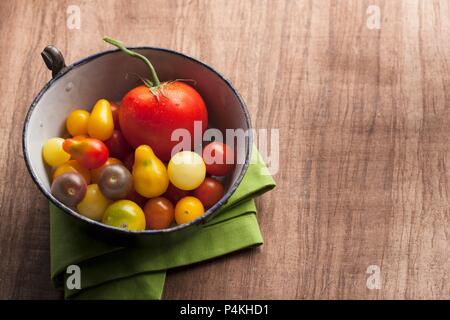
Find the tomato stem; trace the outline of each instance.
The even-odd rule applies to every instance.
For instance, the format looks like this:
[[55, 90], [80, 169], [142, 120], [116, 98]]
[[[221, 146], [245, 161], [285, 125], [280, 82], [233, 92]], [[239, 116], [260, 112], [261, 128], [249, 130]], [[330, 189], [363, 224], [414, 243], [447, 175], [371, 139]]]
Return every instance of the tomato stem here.
[[160, 84], [158, 77], [154, 68], [150, 61], [144, 56], [140, 54], [125, 47], [123, 43], [117, 40], [113, 39], [109, 37], [104, 37], [103, 40], [108, 43], [113, 45], [132, 57], [135, 57], [140, 59], [147, 65], [150, 70], [150, 71], [152, 78], [153, 86], [158, 87]]

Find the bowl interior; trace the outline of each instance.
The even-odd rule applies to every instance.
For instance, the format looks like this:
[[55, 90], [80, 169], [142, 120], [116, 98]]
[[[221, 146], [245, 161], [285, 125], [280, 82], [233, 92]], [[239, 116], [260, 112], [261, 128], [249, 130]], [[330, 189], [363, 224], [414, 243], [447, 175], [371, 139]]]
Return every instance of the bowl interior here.
[[[149, 76], [145, 65], [139, 60], [131, 58], [118, 51], [111, 51], [92, 56], [78, 62], [71, 66], [64, 72], [46, 85], [34, 102], [28, 117], [24, 135], [24, 146], [27, 151], [26, 157], [31, 171], [44, 192], [49, 196], [51, 183], [48, 170], [44, 163], [41, 152], [42, 144], [49, 138], [60, 136], [66, 137], [65, 120], [69, 113], [75, 109], [83, 108], [90, 110], [96, 101], [103, 98], [113, 101], [119, 101], [130, 89], [142, 83], [137, 76], [145, 77]], [[229, 82], [209, 67], [189, 57], [168, 50], [153, 48], [140, 48], [136, 50], [150, 59], [155, 67], [161, 81], [179, 79], [192, 79], [196, 81], [195, 87], [204, 99], [207, 106], [210, 126], [221, 130], [225, 136], [225, 129], [249, 129], [250, 123], [242, 101]], [[237, 183], [245, 165], [241, 160], [235, 167], [233, 172], [227, 180], [225, 186], [227, 190]], [[250, 152], [250, 139], [246, 139], [244, 144], [239, 144], [235, 146], [237, 154], [245, 158]]]

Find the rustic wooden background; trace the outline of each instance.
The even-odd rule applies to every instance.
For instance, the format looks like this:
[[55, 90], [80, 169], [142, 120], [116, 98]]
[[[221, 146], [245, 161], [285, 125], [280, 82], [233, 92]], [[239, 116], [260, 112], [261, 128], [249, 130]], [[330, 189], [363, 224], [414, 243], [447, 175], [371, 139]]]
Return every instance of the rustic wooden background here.
[[[265, 244], [260, 248], [169, 272], [164, 298], [388, 299], [450, 299], [450, 155], [448, 143], [450, 132], [450, 1], [243, 1], [232, 0], [214, 1], [0, 1], [0, 91], [2, 95], [0, 125], [0, 298], [61, 298], [61, 293], [52, 288], [49, 277], [49, 219], [47, 202], [37, 189], [27, 173], [21, 152], [21, 132], [25, 114], [33, 98], [51, 76], [40, 58], [40, 51], [50, 42], [61, 49], [69, 63], [109, 47], [100, 40], [103, 35], [111, 35], [131, 45], [154, 45], [178, 50], [203, 60], [228, 76], [248, 103], [255, 128], [278, 128], [280, 132], [280, 170], [275, 176], [279, 187], [257, 201]], [[77, 4], [81, 10], [81, 29], [69, 30], [66, 26], [68, 4]], [[381, 270], [381, 290], [369, 290], [366, 286], [368, 265], [378, 265]], [[368, 29], [369, 5], [378, 5], [381, 13], [381, 29]]]

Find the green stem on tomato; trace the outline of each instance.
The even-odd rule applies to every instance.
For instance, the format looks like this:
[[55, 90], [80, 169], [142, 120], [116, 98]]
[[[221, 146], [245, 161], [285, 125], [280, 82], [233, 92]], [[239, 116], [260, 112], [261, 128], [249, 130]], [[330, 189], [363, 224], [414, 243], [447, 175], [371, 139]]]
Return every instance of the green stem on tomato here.
[[153, 66], [149, 60], [144, 56], [125, 47], [123, 43], [117, 40], [113, 39], [109, 37], [105, 37], [102, 39], [106, 42], [115, 46], [127, 54], [132, 57], [135, 57], [140, 59], [147, 65], [150, 70], [150, 71], [152, 78], [153, 85], [156, 87], [160, 85], [160, 82]]

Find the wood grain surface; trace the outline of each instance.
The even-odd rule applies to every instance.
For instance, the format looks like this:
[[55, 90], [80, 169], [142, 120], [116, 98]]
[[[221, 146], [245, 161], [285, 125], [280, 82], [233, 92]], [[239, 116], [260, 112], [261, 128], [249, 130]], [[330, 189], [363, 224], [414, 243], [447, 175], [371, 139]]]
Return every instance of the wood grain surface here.
[[[0, 91], [2, 95], [0, 125], [0, 298], [62, 298], [61, 293], [52, 288], [49, 275], [49, 223], [48, 204], [28, 175], [21, 152], [21, 134], [25, 114], [33, 98], [51, 76], [39, 55], [47, 44], [54, 44], [63, 52], [68, 63], [107, 48], [101, 40], [102, 35], [111, 35], [131, 45], [154, 45], [178, 50], [203, 60], [230, 78], [248, 104], [255, 128], [280, 129], [280, 171], [274, 176], [279, 187], [257, 200], [258, 214], [265, 241], [263, 246], [211, 261], [169, 271], [163, 298], [202, 299], [242, 298], [261, 299], [450, 299], [450, 155], [448, 143], [450, 134], [450, 1], [257, 1], [232, 0], [210, 1], [16, 1], [0, 1]], [[71, 4], [78, 5], [81, 11], [81, 29], [66, 28], [67, 8]], [[366, 285], [369, 265], [378, 265], [381, 271], [381, 289], [369, 290]], [[368, 29], [369, 5], [377, 5], [381, 13], [381, 29]]]

